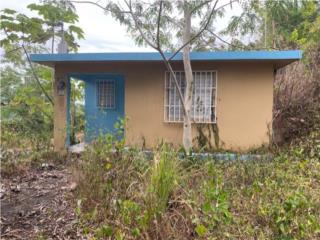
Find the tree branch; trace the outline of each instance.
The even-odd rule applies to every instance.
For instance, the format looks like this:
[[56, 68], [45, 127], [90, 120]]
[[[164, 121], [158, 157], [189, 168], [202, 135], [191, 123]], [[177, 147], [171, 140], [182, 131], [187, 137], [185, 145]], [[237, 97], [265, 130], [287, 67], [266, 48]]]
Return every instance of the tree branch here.
[[153, 48], [159, 52], [162, 58], [167, 69], [170, 73], [170, 77], [173, 78], [175, 86], [177, 89], [180, 101], [182, 105], [183, 111], [185, 113], [186, 113], [186, 109], [184, 101], [184, 98], [177, 80], [176, 76], [170, 63], [163, 52], [161, 48], [160, 39], [160, 26], [162, 7], [163, 1], [160, 1], [160, 5], [159, 10], [157, 22], [157, 46], [156, 46], [150, 42], [142, 31], [132, 10], [131, 2], [129, 3], [125, 0], [126, 3], [129, 9], [129, 11], [131, 15], [134, 20], [136, 28], [137, 28], [140, 33], [141, 37]]
[[[105, 7], [97, 2], [99, 2], [100, 1], [95, 2], [91, 1], [82, 1], [72, 0], [69, 2], [74, 3], [79, 3], [90, 4], [98, 7], [105, 11], [109, 11], [108, 12], [112, 13], [112, 10], [111, 9], [107, 7], [108, 5], [106, 7]], [[124, 11], [120, 12], [123, 13], [128, 13], [130, 12]]]
[[[21, 47], [18, 43], [19, 46], [8, 51], [6, 51], [4, 52], [6, 53], [1, 56], [7, 55], [11, 53], [19, 50], [22, 49], [22, 45]], [[38, 44], [38, 42], [43, 40], [47, 37], [46, 36], [42, 36], [42, 37], [37, 38], [33, 40], [33, 42]], [[8, 39], [10, 39], [10, 37], [6, 30], [7, 29], [3, 29]], [[46, 52], [50, 53], [49, 51]], [[24, 39], [23, 42], [25, 42]]]
[[160, 1], [159, 11], [158, 15], [157, 24], [157, 47], [160, 48], [160, 23], [161, 19], [162, 7], [163, 3], [164, 2]]
[[124, 1], [129, 9], [129, 13], [132, 17], [134, 21], [135, 25], [139, 32], [141, 36], [146, 42], [148, 44], [153, 48], [156, 50], [158, 50], [157, 46], [148, 39], [143, 32], [140, 26], [139, 25], [138, 20], [133, 12], [131, 2], [130, 0], [129, 4], [127, 0], [124, 0]]
[[[158, 15], [157, 28], [157, 44], [152, 43], [146, 36], [143, 32], [140, 25], [138, 20], [132, 9], [131, 1], [124, 0], [125, 3], [129, 9], [129, 11], [124, 11], [121, 13], [126, 13], [130, 14], [138, 31], [139, 31], [140, 35], [149, 46], [153, 48], [159, 52], [164, 62], [167, 69], [170, 73], [170, 75], [173, 79], [176, 87], [178, 91], [179, 97], [182, 104], [183, 110], [185, 114], [186, 111], [183, 95], [175, 75], [172, 67], [168, 60], [164, 54], [161, 48], [160, 41], [160, 27], [161, 15], [163, 3], [163, 1], [160, 1], [160, 6]], [[73, 0], [70, 2], [79, 3], [85, 3], [94, 5], [106, 11], [112, 12], [111, 10], [106, 7], [104, 7], [96, 2], [88, 1], [77, 1]]]
[[17, 47], [13, 49], [6, 52], [5, 54], [9, 54], [16, 51], [21, 49], [23, 47], [20, 46], [18, 47]]
[[183, 95], [181, 91], [181, 87], [179, 85], [174, 72], [170, 63], [165, 56], [161, 48], [160, 39], [160, 23], [161, 19], [162, 7], [163, 2], [161, 0], [159, 10], [157, 22], [157, 49], [161, 56], [164, 62], [167, 69], [170, 73], [170, 78], [173, 78], [175, 86], [178, 92], [179, 97], [183, 110], [184, 114], [186, 114], [187, 113]]
[[206, 31], [207, 31], [222, 42], [232, 47], [239, 48], [244, 50], [246, 48], [238, 46], [237, 46], [229, 42], [228, 42], [220, 37], [220, 36], [215, 33], [209, 29], [206, 29]]
[[107, 9], [109, 8], [103, 6], [99, 4], [97, 3], [99, 2], [87, 1], [80, 1], [72, 0], [69, 2], [74, 3], [81, 3], [94, 5], [106, 11], [110, 11], [110, 9]]
[[196, 11], [201, 8], [205, 5], [206, 5], [212, 1], [213, 0], [207, 0], [209, 1], [204, 1], [197, 6], [195, 7], [190, 11], [191, 15]]
[[239, 2], [239, 0], [229, 0], [231, 1], [227, 3], [218, 7], [215, 11], [218, 11], [229, 5], [233, 6], [232, 5], [232, 3]]
[[216, 6], [218, 2], [218, 0], [216, 0], [213, 6], [207, 21], [203, 28], [195, 35], [188, 41], [184, 43], [183, 44], [168, 60], [170, 61], [171, 60], [187, 45], [189, 44], [202, 34], [205, 29], [207, 29], [208, 26], [215, 11]]
[[211, 11], [208, 19], [206, 23], [202, 29], [187, 42], [182, 45], [168, 60], [171, 61], [184, 47], [192, 42], [197, 38], [206, 30], [208, 26], [211, 21], [213, 14], [218, 11], [227, 6], [232, 4], [233, 3], [239, 1], [237, 0], [232, 0], [226, 4], [223, 5], [216, 8], [216, 6], [218, 2], [218, 0], [216, 0], [213, 7]]
[[175, 74], [170, 63], [165, 56], [162, 50], [159, 48], [158, 50], [164, 62], [167, 69], [170, 73], [170, 77], [173, 78], [175, 86], [177, 89], [180, 101], [182, 105], [184, 114], [186, 114], [186, 108], [183, 95]]

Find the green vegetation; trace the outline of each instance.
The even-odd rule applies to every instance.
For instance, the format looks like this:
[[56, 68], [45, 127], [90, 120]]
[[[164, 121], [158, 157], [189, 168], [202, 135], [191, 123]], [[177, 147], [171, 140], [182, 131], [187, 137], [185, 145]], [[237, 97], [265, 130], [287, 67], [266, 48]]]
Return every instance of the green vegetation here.
[[[26, 7], [32, 11], [37, 13], [38, 17], [30, 17], [25, 14], [20, 13], [12, 9], [3, 9], [0, 11], [1, 15], [1, 24], [0, 29], [3, 34], [0, 43], [4, 53], [1, 59], [1, 126], [2, 130], [1, 139], [4, 148], [13, 148], [18, 146], [31, 149], [37, 152], [49, 148], [53, 130], [53, 98], [52, 93], [53, 73], [51, 68], [29, 63], [27, 56], [31, 53], [42, 53], [55, 52], [56, 45], [55, 43], [63, 37], [68, 44], [71, 51], [77, 51], [78, 47], [77, 40], [84, 38], [82, 29], [77, 26], [78, 16], [75, 11], [75, 7], [70, 3], [66, 1], [46, 0], [39, 4], [30, 4]], [[81, 88], [75, 88], [73, 95], [73, 101], [74, 103], [81, 98]], [[76, 105], [77, 109], [81, 109], [81, 106]], [[63, 24], [65, 25], [64, 30], [61, 29]], [[76, 112], [81, 115], [81, 110]], [[48, 47], [49, 40], [51, 47]]]
[[210, 159], [189, 162], [188, 158], [179, 159], [177, 153], [166, 144], [160, 145], [152, 160], [148, 160], [146, 155], [135, 149], [126, 149], [119, 147], [114, 151], [110, 146], [120, 144], [110, 136], [101, 139], [93, 146], [88, 148], [83, 157], [73, 169], [79, 186], [76, 193], [76, 199], [82, 203], [78, 210], [79, 223], [83, 233], [95, 239], [103, 239], [111, 236], [117, 239], [272, 239], [318, 239], [320, 235], [320, 151], [319, 132], [315, 131], [308, 139], [307, 145], [305, 139], [298, 144], [276, 153], [273, 160], [249, 161], [217, 161]]
[[[232, 16], [230, 23], [223, 33], [232, 36], [233, 48], [242, 47], [254, 49], [259, 49], [263, 48], [268, 49], [292, 49], [301, 48], [306, 49], [314, 47], [319, 44], [319, 23], [320, 19], [319, 12], [319, 1], [300, 1], [296, 0], [280, 1], [268, 0], [261, 2], [253, 0], [243, 1], [241, 4], [244, 10], [239, 16]], [[240, 39], [245, 36], [253, 40], [246, 44], [242, 43]], [[256, 38], [250, 38], [251, 37], [258, 37]]]

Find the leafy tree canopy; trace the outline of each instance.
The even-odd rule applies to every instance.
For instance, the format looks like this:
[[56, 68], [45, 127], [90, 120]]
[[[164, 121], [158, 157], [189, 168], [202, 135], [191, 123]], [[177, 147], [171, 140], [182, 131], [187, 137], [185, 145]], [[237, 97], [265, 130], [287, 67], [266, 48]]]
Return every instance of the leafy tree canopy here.
[[[78, 21], [78, 16], [73, 5], [65, 1], [45, 1], [41, 4], [31, 4], [27, 6], [31, 11], [36, 11], [39, 17], [30, 17], [24, 14], [19, 13], [11, 9], [5, 9], [1, 10], [1, 15], [2, 23], [0, 29], [6, 33], [5, 37], [0, 42], [1, 46], [5, 49], [7, 55], [17, 48], [22, 43], [35, 46], [38, 45], [44, 46], [49, 40], [55, 37], [64, 37], [69, 46], [70, 50], [77, 51], [79, 46], [76, 41], [85, 37], [82, 29], [75, 25]], [[62, 31], [62, 24], [68, 26]], [[44, 47], [37, 50], [44, 51]], [[32, 50], [35, 52], [36, 48]]]
[[[307, 48], [320, 43], [320, 36], [319, 32], [320, 28], [320, 1], [300, 0], [289, 0], [283, 1], [267, 0], [263, 1], [251, 0], [242, 2], [243, 11], [241, 15], [232, 17], [227, 29], [222, 33], [233, 36], [233, 41], [239, 43], [239, 45], [243, 44], [251, 46], [252, 48], [281, 49], [286, 49]], [[242, 37], [245, 41], [238, 41], [236, 40]]]

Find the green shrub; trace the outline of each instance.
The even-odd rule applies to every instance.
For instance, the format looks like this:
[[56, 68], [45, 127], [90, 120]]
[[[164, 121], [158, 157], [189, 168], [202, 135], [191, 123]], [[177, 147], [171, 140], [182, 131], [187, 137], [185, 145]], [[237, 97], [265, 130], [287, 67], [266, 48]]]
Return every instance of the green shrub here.
[[218, 180], [218, 182], [210, 181], [212, 182], [204, 182], [203, 188], [204, 200], [203, 205], [202, 203], [201, 209], [203, 213], [203, 221], [207, 224], [209, 229], [212, 229], [216, 227], [221, 223], [229, 223], [232, 218], [229, 209], [228, 195], [221, 187], [221, 180]]

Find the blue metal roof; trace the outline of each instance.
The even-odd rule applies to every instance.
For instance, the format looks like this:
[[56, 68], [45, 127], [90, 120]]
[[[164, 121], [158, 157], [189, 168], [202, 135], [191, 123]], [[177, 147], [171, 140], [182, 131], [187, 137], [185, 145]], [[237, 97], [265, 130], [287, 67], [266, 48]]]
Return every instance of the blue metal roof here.
[[[56, 54], [31, 54], [31, 59], [33, 62], [44, 63], [67, 62], [94, 61], [161, 61], [162, 59], [158, 52], [111, 52], [107, 53], [78, 53]], [[290, 62], [301, 59], [302, 55], [302, 51], [298, 50], [290, 50], [286, 51], [227, 51], [205, 52], [191, 52], [190, 55], [191, 61], [234, 61], [257, 60], [289, 60]], [[182, 61], [182, 53], [179, 53], [171, 60], [176, 61]], [[165, 53], [166, 57], [169, 57], [173, 54], [169, 53]]]

